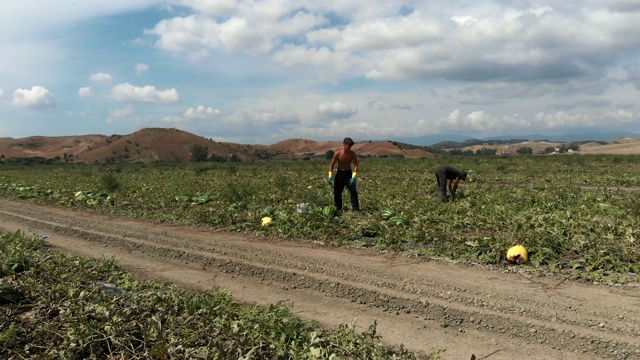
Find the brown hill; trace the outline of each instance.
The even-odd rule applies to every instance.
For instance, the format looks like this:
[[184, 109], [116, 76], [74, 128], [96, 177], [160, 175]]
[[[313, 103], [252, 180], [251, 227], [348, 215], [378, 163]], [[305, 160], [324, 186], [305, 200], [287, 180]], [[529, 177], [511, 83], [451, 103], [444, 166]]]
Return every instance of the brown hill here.
[[[367, 141], [356, 143], [351, 149], [361, 156], [366, 157], [401, 156], [407, 158], [421, 158], [434, 156], [434, 154], [422, 149], [403, 149], [388, 141]], [[321, 157], [326, 155], [328, 151], [337, 151], [343, 148], [342, 142], [338, 141], [333, 141], [319, 142], [311, 140], [301, 139], [288, 139], [269, 146], [270, 149], [282, 151], [289, 150], [298, 155], [314, 157]]]
[[524, 147], [532, 149], [534, 154], [538, 154], [544, 152], [546, 148], [551, 147], [555, 148], [559, 147], [565, 143], [563, 143], [540, 141], [526, 141], [521, 143], [509, 144], [477, 145], [466, 147], [462, 149], [463, 151], [470, 150], [474, 152], [474, 154], [477, 150], [486, 149], [495, 149], [497, 154], [513, 154], [517, 153], [517, 150]]
[[[87, 135], [54, 137], [34, 136], [22, 138], [0, 138], [0, 158], [16, 158], [35, 157], [69, 159], [74, 162], [95, 163], [146, 162], [150, 161], [187, 162], [191, 160], [191, 151], [194, 145], [208, 147], [208, 156], [227, 160], [234, 157], [242, 161], [253, 161], [271, 159], [288, 159], [325, 158], [328, 151], [336, 151], [342, 148], [341, 141], [328, 141], [322, 142], [305, 139], [289, 139], [270, 145], [253, 145], [218, 142], [190, 133], [172, 128], [147, 128], [128, 135]], [[421, 147], [395, 143], [388, 141], [366, 141], [356, 143], [353, 148], [361, 157], [376, 157], [395, 156], [409, 158], [419, 158], [435, 156]], [[617, 139], [609, 143], [590, 142], [580, 145], [580, 154], [640, 154], [640, 139], [626, 137]], [[506, 145], [477, 145], [461, 149], [474, 151], [486, 148], [496, 149], [497, 153], [515, 153], [520, 147], [531, 147], [535, 153], [540, 153], [550, 146], [556, 148], [564, 144], [539, 141], [528, 141], [522, 143]]]
[[[640, 154], [640, 139], [636, 138], [622, 137], [616, 139], [609, 143], [603, 144], [599, 142], [589, 142], [581, 144], [578, 153], [583, 154]], [[533, 141], [527, 141], [519, 143], [513, 144], [476, 145], [463, 148], [462, 151], [469, 150], [475, 152], [480, 149], [496, 149], [497, 153], [514, 154], [519, 149], [523, 147], [528, 147], [532, 148], [534, 154], [543, 153], [547, 147], [557, 148], [567, 143], [557, 142]]]
[[71, 136], [53, 137], [35, 136], [16, 139], [12, 138], [0, 138], [0, 155], [7, 158], [18, 157], [42, 156], [48, 158], [54, 158], [58, 156], [63, 159], [66, 153], [75, 156], [85, 151], [93, 145], [107, 138], [103, 135], [85, 135], [83, 136]]
[[147, 128], [128, 135], [113, 135], [106, 138], [101, 142], [94, 143], [94, 147], [77, 155], [75, 162], [125, 162], [158, 161], [187, 162], [191, 159], [191, 150], [195, 145], [209, 148], [209, 156], [215, 155], [227, 158], [232, 155], [236, 155], [239, 159], [245, 161], [253, 158], [241, 150], [223, 143], [216, 142], [187, 132], [171, 128]]
[[596, 142], [591, 142], [581, 145], [580, 150], [581, 153], [590, 154], [640, 154], [640, 139], [634, 138], [622, 137], [616, 139], [610, 143], [604, 144]]
[[[178, 162], [190, 162], [193, 145], [208, 147], [208, 156], [223, 159], [228, 159], [233, 156], [242, 161], [249, 161], [269, 159], [300, 159], [316, 157], [325, 157], [329, 150], [336, 151], [342, 148], [341, 142], [320, 142], [304, 139], [291, 139], [282, 141], [272, 145], [252, 145], [218, 142], [190, 133], [172, 128], [147, 128], [128, 135], [87, 135], [56, 137], [36, 136], [16, 139], [12, 138], [0, 138], [0, 156], [7, 158], [42, 157], [47, 159], [58, 157], [62, 159], [70, 158], [72, 162], [94, 163], [119, 163], [157, 161]], [[388, 141], [364, 142], [355, 144], [353, 149], [362, 157], [402, 156], [410, 158], [428, 157], [434, 154], [421, 149], [402, 149]]]

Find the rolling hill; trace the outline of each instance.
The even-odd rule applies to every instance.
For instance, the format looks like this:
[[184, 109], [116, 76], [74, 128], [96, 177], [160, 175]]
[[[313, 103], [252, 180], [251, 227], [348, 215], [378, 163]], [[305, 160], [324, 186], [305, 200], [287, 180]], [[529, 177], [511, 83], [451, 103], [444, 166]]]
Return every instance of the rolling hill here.
[[[303, 139], [289, 139], [270, 145], [253, 145], [218, 142], [184, 131], [172, 128], [146, 128], [127, 135], [87, 135], [52, 137], [35, 136], [22, 138], [0, 138], [0, 157], [9, 158], [41, 157], [46, 159], [57, 158], [74, 162], [93, 163], [122, 163], [155, 161], [172, 162], [188, 162], [191, 158], [191, 151], [194, 146], [206, 147], [210, 158], [226, 159], [234, 158], [241, 161], [300, 159], [319, 157], [324, 158], [329, 150], [337, 151], [343, 147], [340, 141], [321, 142]], [[434, 156], [434, 154], [421, 147], [404, 149], [396, 143], [385, 141], [356, 143], [353, 149], [362, 157], [400, 156], [414, 158]]]
[[[210, 159], [244, 161], [325, 158], [328, 151], [335, 151], [342, 148], [341, 141], [328, 141], [322, 142], [305, 139], [289, 139], [270, 145], [250, 145], [214, 141], [188, 132], [172, 128], [146, 128], [127, 135], [87, 135], [52, 137], [36, 136], [21, 138], [0, 138], [0, 159], [41, 157], [47, 159], [55, 159], [81, 163], [121, 163], [157, 161], [166, 162], [190, 162], [192, 147], [197, 146], [206, 148]], [[436, 156], [438, 147], [419, 146], [392, 141], [363, 141], [355, 144], [353, 149], [360, 157], [393, 157], [420, 158]], [[585, 142], [581, 143], [579, 152], [585, 154], [640, 154], [640, 139], [624, 137], [615, 140], [610, 143], [600, 142]], [[535, 153], [543, 152], [545, 148], [561, 146], [563, 144], [544, 141], [524, 141], [520, 142], [471, 144], [465, 142], [449, 144], [452, 148], [475, 151], [485, 148], [496, 149], [498, 153], [514, 153], [519, 147], [531, 147]]]

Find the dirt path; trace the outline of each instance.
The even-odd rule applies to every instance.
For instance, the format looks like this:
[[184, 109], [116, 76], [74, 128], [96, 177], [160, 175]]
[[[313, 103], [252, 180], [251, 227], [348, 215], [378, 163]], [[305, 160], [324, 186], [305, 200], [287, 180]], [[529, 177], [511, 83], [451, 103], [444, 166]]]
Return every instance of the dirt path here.
[[183, 227], [162, 225], [4, 200], [0, 200], [0, 230], [13, 232], [17, 230], [45, 237], [51, 245], [64, 252], [93, 257], [115, 257], [120, 265], [147, 278], [155, 278], [198, 289], [227, 288], [238, 301], [266, 304], [282, 301], [298, 316], [313, 319], [330, 326], [355, 321], [361, 331], [377, 320], [378, 331], [385, 343], [428, 353], [438, 349], [444, 350], [441, 359], [492, 359], [640, 359], [640, 287], [577, 284], [560, 277], [531, 277], [524, 272], [518, 273], [382, 253], [374, 250], [330, 248], [322, 245], [269, 240]]

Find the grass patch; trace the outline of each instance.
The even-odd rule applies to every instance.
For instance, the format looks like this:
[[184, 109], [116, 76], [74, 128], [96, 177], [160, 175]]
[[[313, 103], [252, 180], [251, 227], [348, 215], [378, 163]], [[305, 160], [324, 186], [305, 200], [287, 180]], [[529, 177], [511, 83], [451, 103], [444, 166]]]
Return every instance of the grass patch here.
[[416, 355], [402, 349], [393, 349], [381, 346], [374, 322], [364, 333], [356, 333], [353, 324], [345, 324], [332, 329], [321, 329], [315, 322], [302, 320], [292, 316], [288, 308], [280, 304], [263, 307], [233, 303], [230, 293], [214, 289], [204, 292], [186, 290], [159, 282], [141, 281], [117, 267], [112, 259], [90, 259], [66, 256], [48, 249], [43, 240], [17, 232], [0, 236], [0, 313], [0, 358], [11, 359], [331, 359], [417, 359]]

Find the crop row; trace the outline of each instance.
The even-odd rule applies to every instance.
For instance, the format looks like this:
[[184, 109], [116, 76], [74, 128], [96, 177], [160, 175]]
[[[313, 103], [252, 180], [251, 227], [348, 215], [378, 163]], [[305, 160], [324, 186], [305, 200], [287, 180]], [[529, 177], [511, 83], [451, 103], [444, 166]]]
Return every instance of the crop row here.
[[42, 239], [15, 234], [0, 234], [0, 342], [0, 358], [5, 359], [331, 359], [349, 358], [370, 359], [417, 359], [416, 355], [402, 349], [393, 349], [382, 345], [374, 323], [360, 335], [355, 330], [355, 324], [344, 324], [330, 329], [322, 328], [315, 322], [295, 318], [286, 306], [279, 304], [264, 306], [236, 304], [229, 293], [220, 289], [201, 291], [186, 290], [156, 281], [142, 281], [117, 267], [113, 259], [90, 259], [67, 256], [50, 250]]
[[[83, 165], [4, 169], [0, 171], [0, 197], [23, 199], [49, 205], [78, 208], [167, 223], [200, 225], [220, 230], [244, 232], [297, 240], [320, 241], [334, 245], [368, 246], [487, 264], [501, 263], [509, 246], [522, 243], [529, 251], [531, 264], [556, 271], [573, 270], [581, 276], [596, 279], [608, 273], [633, 275], [640, 270], [640, 249], [637, 242], [640, 238], [638, 192], [640, 188], [640, 156], [570, 155], [566, 156], [529, 156], [502, 158], [361, 159], [358, 187], [362, 212], [345, 212], [336, 218], [325, 208], [333, 206], [332, 189], [325, 180], [328, 163], [321, 161], [287, 161], [251, 163], [178, 165], [156, 164], [138, 164], [111, 166]], [[455, 202], [438, 203], [434, 170], [443, 164], [471, 171], [468, 180], [460, 183], [459, 197]], [[266, 215], [274, 220], [264, 227], [261, 221]], [[345, 207], [349, 208], [348, 193], [345, 193]], [[298, 211], [300, 204], [305, 204], [304, 211]]]

